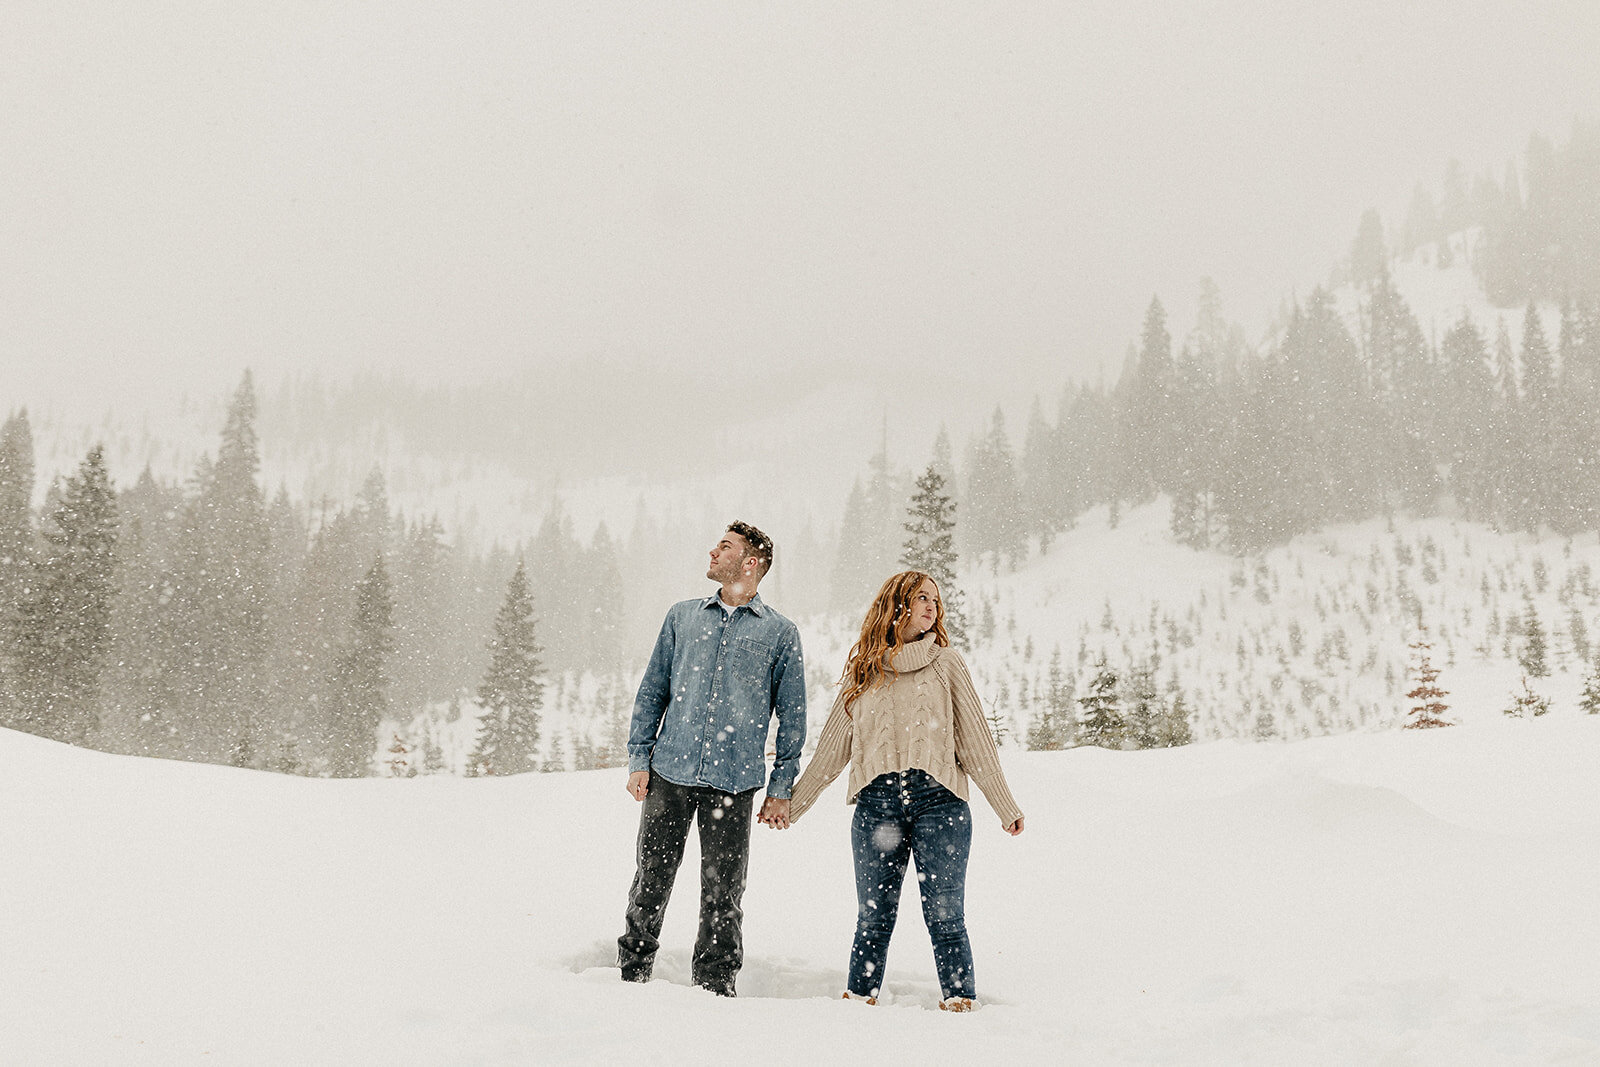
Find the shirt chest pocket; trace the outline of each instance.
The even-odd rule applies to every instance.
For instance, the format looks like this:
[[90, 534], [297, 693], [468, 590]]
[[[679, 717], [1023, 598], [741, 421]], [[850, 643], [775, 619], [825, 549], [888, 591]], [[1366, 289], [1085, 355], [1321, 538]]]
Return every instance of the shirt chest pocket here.
[[753, 637], [740, 637], [735, 640], [731, 652], [731, 665], [734, 677], [742, 683], [764, 688], [769, 679], [774, 658], [775, 644]]

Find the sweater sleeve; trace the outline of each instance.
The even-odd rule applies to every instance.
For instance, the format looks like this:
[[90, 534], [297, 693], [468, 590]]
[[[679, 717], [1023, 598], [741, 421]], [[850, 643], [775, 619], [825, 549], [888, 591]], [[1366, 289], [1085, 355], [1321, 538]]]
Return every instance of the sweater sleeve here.
[[845, 706], [843, 686], [835, 701], [819, 739], [817, 749], [793, 788], [789, 812], [790, 822], [798, 820], [849, 763], [854, 723]]
[[955, 720], [955, 751], [958, 762], [978, 786], [1005, 827], [1023, 815], [1009, 789], [1000, 765], [997, 749], [979, 698], [963, 659], [954, 649], [944, 649], [940, 659], [950, 686]]

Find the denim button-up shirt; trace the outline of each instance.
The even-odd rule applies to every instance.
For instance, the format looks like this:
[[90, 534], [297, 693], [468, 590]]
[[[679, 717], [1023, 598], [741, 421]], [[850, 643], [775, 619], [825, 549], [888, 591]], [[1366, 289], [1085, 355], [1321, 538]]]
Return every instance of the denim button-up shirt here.
[[648, 770], [682, 786], [708, 786], [733, 794], [762, 785], [770, 718], [777, 716], [776, 755], [767, 790], [770, 796], [789, 798], [805, 739], [806, 698], [801, 644], [797, 626], [756, 597], [728, 613], [715, 595], [678, 603], [669, 610], [637, 693], [628, 743], [629, 772]]

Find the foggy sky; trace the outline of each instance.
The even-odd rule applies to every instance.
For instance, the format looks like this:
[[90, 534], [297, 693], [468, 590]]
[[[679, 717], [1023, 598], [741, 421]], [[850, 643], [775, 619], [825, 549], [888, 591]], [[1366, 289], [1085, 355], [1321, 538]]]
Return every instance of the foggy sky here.
[[1564, 140], [1574, 118], [1600, 116], [1600, 9], [1591, 3], [1175, 3], [803, 4], [329, 3], [169, 4], [7, 0], [0, 24], [0, 410], [47, 388], [120, 395], [141, 382], [224, 391], [248, 364], [265, 380], [294, 368], [396, 367], [424, 376], [477, 376], [593, 357], [677, 362], [715, 393], [768, 362], [835, 368], [841, 359], [1054, 388], [1067, 376], [1115, 370], [1153, 292], [1163, 296], [1181, 338], [1201, 274], [1218, 280], [1228, 314], [1257, 329], [1289, 289], [1322, 281], [1369, 205], [1397, 225], [1416, 181], [1435, 187], [1448, 159], [1499, 175], [1536, 130]]

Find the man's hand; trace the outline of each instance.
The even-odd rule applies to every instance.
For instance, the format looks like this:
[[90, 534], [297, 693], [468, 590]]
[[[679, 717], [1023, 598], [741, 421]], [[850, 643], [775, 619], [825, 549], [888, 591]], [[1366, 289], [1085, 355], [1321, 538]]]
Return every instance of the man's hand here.
[[1023, 832], [1024, 825], [1024, 821], [1022, 817], [1018, 817], [1015, 821], [1004, 827], [1005, 831], [1012, 836], [1016, 836]]
[[648, 786], [650, 775], [648, 769], [631, 773], [628, 778], [626, 789], [628, 793], [634, 797], [636, 801], [643, 802], [648, 792]]
[[759, 821], [775, 829], [787, 829], [790, 824], [789, 817], [790, 799], [767, 796], [764, 801], [758, 816]]

